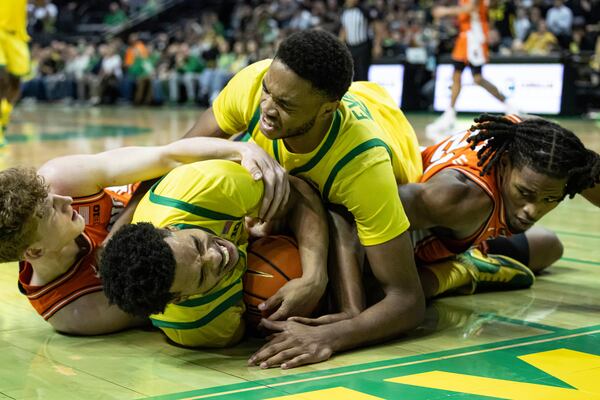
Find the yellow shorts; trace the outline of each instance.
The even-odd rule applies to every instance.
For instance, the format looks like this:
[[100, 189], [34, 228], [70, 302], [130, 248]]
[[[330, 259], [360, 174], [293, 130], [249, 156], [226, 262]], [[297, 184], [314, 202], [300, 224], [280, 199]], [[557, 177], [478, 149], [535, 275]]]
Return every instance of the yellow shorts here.
[[2, 30], [0, 30], [0, 67], [4, 67], [11, 74], [17, 76], [23, 76], [28, 74], [30, 69], [30, 55], [27, 42], [19, 39], [12, 34]]

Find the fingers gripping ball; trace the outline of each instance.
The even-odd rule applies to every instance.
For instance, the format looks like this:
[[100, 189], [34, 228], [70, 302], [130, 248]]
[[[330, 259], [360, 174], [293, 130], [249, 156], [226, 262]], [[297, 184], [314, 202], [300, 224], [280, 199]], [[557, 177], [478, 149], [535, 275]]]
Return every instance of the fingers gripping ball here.
[[292, 238], [284, 236], [269, 236], [260, 239], [251, 244], [248, 250], [248, 267], [243, 279], [244, 293], [244, 301], [246, 305], [246, 312], [245, 317], [248, 329], [253, 332], [263, 316], [257, 306], [273, 295], [289, 280], [301, 277], [302, 271], [300, 256], [296, 242]]

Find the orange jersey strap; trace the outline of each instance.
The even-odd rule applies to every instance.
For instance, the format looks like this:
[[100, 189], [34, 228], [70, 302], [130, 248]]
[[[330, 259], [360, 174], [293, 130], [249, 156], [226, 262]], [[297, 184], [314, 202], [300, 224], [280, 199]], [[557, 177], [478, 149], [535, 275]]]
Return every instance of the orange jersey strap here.
[[85, 232], [76, 239], [81, 250], [76, 261], [71, 268], [55, 280], [43, 286], [34, 286], [29, 284], [33, 275], [33, 270], [31, 264], [27, 262], [20, 262], [19, 283], [19, 289], [25, 294], [32, 305], [41, 316], [47, 320], [63, 307], [84, 295], [102, 290], [102, 284], [97, 274], [95, 255], [96, 242], [92, 241], [91, 237]]

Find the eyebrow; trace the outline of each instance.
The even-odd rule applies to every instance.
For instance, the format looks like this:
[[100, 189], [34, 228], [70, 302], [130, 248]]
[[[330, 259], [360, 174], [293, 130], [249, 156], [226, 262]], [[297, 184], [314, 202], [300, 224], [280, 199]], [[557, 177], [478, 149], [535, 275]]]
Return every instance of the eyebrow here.
[[204, 253], [204, 249], [200, 241], [197, 237], [193, 236], [192, 235], [192, 240], [193, 240], [196, 247], [196, 248], [200, 254], [201, 255], [205, 254]]
[[262, 87], [264, 91], [268, 93], [274, 100], [275, 102], [280, 104], [284, 106], [285, 107], [289, 108], [293, 107], [293, 104], [292, 104], [288, 101], [284, 99], [282, 99], [278, 97], [273, 96], [270, 92], [267, 87], [264, 78], [262, 82]]
[[[526, 187], [520, 184], [516, 184], [516, 187], [520, 190], [527, 193], [536, 196], [540, 196], [544, 194], [539, 192]], [[544, 195], [543, 199], [544, 198], [547, 198], [558, 199], [562, 198], [562, 195], [554, 194], [550, 194], [548, 195]]]

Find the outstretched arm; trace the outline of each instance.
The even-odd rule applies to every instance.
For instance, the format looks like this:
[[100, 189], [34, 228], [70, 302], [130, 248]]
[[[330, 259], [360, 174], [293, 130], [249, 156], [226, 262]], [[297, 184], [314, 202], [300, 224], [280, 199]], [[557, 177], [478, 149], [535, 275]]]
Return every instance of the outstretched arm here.
[[270, 156], [254, 143], [246, 143], [234, 142], [223, 139], [199, 137], [179, 140], [163, 146], [135, 147], [124, 147], [92, 155], [74, 155], [62, 157], [49, 161], [40, 168], [39, 174], [43, 176], [54, 192], [75, 197], [90, 195], [106, 187], [142, 181], [162, 176], [181, 164], [210, 159], [224, 159], [238, 161], [251, 173], [256, 180], [263, 179], [265, 184], [265, 194], [259, 216], [264, 219], [270, 219], [287, 199], [289, 192], [286, 173]]
[[307, 316], [312, 312], [323, 295], [327, 284], [328, 226], [325, 212], [320, 199], [307, 183], [295, 177], [290, 177], [292, 192], [286, 209], [280, 215], [288, 221], [288, 225], [297, 240], [299, 249], [303, 273], [301, 278], [295, 279], [288, 282], [274, 295], [265, 302], [258, 308], [272, 314], [268, 319], [273, 320], [285, 319], [291, 316]]

